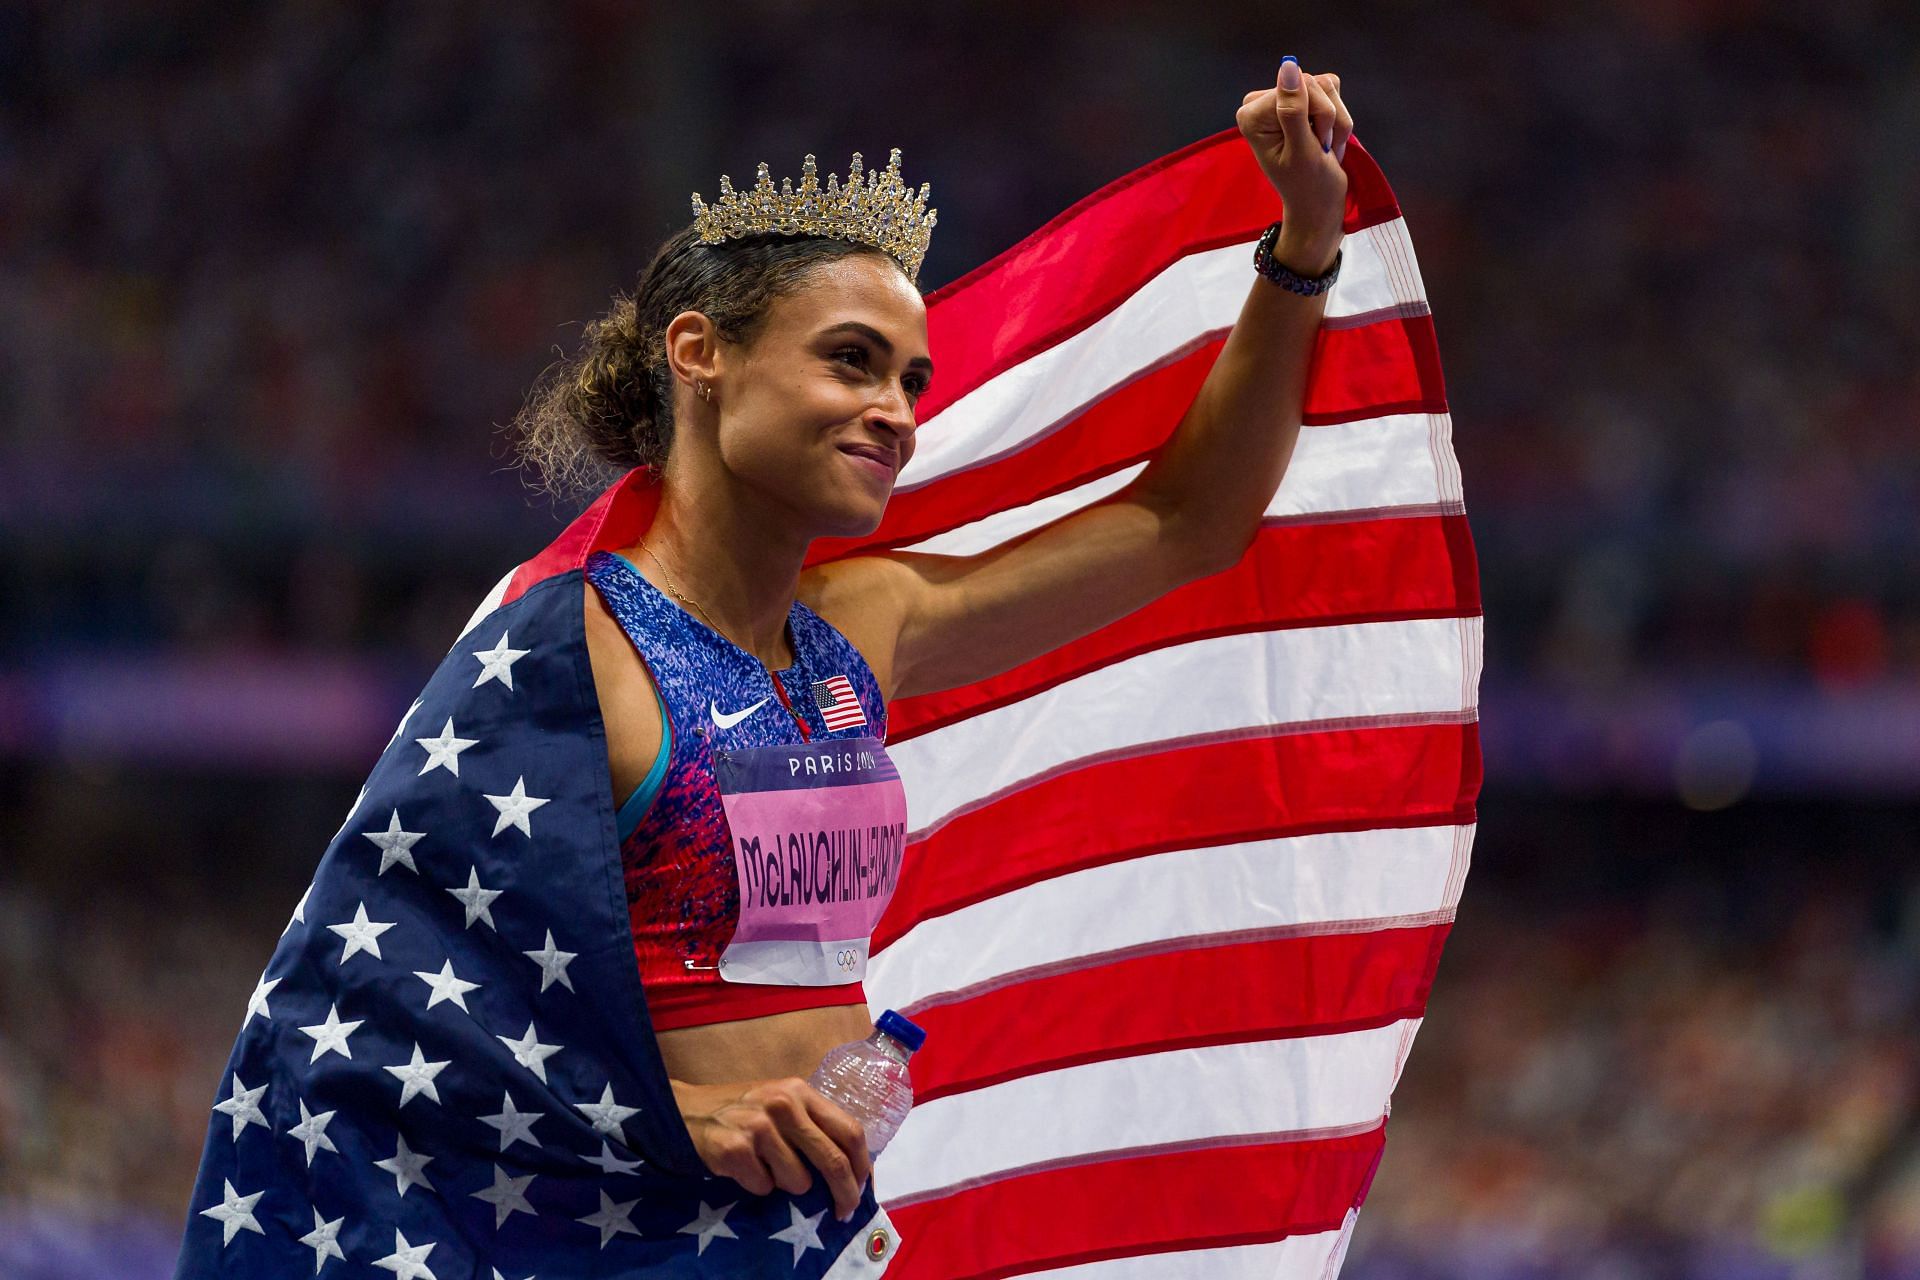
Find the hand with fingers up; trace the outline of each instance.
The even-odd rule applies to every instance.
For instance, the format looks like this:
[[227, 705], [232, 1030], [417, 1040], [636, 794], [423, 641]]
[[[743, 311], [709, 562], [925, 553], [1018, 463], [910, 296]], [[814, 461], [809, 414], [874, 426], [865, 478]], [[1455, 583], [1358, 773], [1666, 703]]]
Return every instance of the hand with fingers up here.
[[1273, 257], [1303, 275], [1319, 275], [1330, 266], [1341, 242], [1348, 179], [1342, 164], [1354, 123], [1342, 99], [1339, 75], [1329, 72], [1309, 75], [1290, 54], [1282, 61], [1274, 87], [1247, 92], [1236, 118], [1240, 129], [1283, 201], [1283, 223]]

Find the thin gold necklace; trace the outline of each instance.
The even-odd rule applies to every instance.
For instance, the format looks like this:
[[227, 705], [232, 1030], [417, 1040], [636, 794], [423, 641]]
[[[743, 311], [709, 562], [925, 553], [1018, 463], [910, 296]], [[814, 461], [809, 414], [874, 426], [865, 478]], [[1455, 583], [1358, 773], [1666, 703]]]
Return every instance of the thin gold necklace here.
[[[684, 595], [674, 583], [669, 572], [665, 568], [664, 564], [643, 539], [640, 544], [641, 548], [652, 558], [666, 580], [669, 592], [678, 600], [691, 605], [698, 610], [711, 629], [724, 637], [724, 633], [707, 613], [699, 603]], [[751, 655], [758, 661], [767, 672], [770, 678], [775, 678], [772, 669], [755, 655]], [[795, 719], [805, 726], [796, 712], [789, 705], [788, 710], [793, 713]]]
[[665, 568], [663, 563], [643, 539], [640, 544], [660, 569], [666, 581], [668, 589], [677, 599], [684, 603], [693, 605], [713, 630], [725, 635], [700, 604], [682, 594], [674, 583], [670, 574]]

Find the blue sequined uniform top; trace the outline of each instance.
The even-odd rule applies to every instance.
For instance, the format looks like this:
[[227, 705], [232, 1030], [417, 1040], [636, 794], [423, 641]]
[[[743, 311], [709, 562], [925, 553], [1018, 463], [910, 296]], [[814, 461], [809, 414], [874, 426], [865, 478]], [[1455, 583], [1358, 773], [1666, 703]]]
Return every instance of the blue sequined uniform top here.
[[[728, 982], [713, 967], [735, 928], [740, 907], [738, 883], [713, 765], [712, 747], [755, 747], [831, 738], [886, 737], [886, 712], [876, 678], [852, 642], [798, 599], [789, 612], [786, 632], [796, 661], [776, 673], [672, 600], [618, 553], [595, 551], [586, 559], [585, 574], [635, 646], [667, 714], [663, 751], [650, 776], [620, 808], [621, 854], [635, 950], [653, 1024], [659, 1030], [746, 1018], [795, 1009], [866, 1002], [863, 984], [804, 986]], [[813, 694], [814, 684], [838, 675], [849, 679], [868, 723], [829, 732]], [[713, 719], [763, 702], [758, 710], [724, 729]]]

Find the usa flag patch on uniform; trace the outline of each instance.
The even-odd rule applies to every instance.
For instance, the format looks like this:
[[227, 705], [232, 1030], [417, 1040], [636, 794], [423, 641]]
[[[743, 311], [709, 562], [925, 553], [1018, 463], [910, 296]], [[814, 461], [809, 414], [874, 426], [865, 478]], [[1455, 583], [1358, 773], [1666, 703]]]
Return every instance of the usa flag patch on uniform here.
[[848, 677], [842, 674], [812, 683], [811, 687], [814, 699], [830, 732], [849, 728], [863, 726], [868, 723]]

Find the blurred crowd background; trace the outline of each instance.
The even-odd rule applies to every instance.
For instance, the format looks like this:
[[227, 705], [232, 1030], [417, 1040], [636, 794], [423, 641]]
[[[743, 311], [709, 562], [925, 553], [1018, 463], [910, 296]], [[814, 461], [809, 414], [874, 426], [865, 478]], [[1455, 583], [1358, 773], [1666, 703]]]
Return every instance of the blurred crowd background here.
[[816, 152], [828, 170], [895, 147], [942, 212], [921, 286], [953, 280], [1115, 176], [1223, 127], [1287, 52], [1342, 77], [1359, 134], [1400, 197], [1434, 310], [1488, 613], [1482, 712], [1488, 768], [1473, 872], [1344, 1274], [1363, 1280], [1920, 1276], [1920, 368], [1920, 8], [1860, 0], [1637, 0], [1616, 4], [1351, 4], [1321, 13], [1249, 3], [892, 6], [272, 2], [248, 7], [74, 0], [0, 5], [0, 1277], [167, 1275], [214, 1087], [255, 973], [397, 716], [488, 587], [575, 511], [529, 491], [500, 433], [535, 379], [689, 215], [687, 194]]

